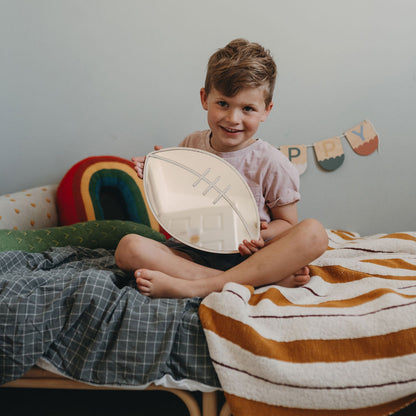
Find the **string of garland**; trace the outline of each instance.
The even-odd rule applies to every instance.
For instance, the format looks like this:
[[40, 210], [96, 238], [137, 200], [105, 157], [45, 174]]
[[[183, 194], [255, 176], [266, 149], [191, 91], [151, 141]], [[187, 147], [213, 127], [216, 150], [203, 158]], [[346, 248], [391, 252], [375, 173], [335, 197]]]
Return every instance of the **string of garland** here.
[[379, 148], [379, 137], [370, 121], [365, 120], [339, 136], [334, 137], [316, 142], [311, 145], [283, 145], [279, 147], [280, 151], [287, 156], [297, 169], [301, 176], [306, 171], [307, 165], [307, 147], [313, 147], [317, 162], [325, 171], [332, 171], [340, 167], [344, 161], [345, 156], [342, 144], [341, 137], [345, 137], [356, 154], [363, 156], [369, 155]]

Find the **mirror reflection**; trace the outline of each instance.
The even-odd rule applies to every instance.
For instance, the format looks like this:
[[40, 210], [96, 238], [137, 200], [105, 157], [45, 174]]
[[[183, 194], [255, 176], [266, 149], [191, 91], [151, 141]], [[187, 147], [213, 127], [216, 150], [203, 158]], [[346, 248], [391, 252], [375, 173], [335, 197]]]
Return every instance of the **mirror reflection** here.
[[146, 158], [144, 174], [144, 188], [149, 205], [155, 217], [168, 233], [183, 243], [198, 249], [218, 253], [231, 253], [238, 252], [238, 245], [245, 239], [258, 239], [260, 234], [260, 222], [257, 206], [251, 191], [246, 182], [236, 169], [218, 156], [198, 149], [186, 148], [166, 148], [149, 154]]

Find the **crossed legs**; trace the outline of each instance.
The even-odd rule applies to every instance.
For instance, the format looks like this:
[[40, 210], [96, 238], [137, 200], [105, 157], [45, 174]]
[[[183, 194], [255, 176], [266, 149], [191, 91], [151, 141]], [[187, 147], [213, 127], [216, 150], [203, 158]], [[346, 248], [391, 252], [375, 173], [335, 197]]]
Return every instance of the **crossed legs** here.
[[255, 287], [271, 284], [277, 284], [288, 287], [294, 287], [307, 283], [310, 277], [307, 265], [318, 257], [326, 250], [328, 241], [326, 232], [322, 225], [316, 220], [308, 219], [297, 224], [271, 241], [263, 248], [238, 265], [226, 271], [212, 269], [195, 263], [185, 254], [171, 249], [155, 241], [136, 235], [127, 235], [120, 241], [115, 254], [116, 262], [121, 269], [134, 273], [139, 290], [142, 294], [152, 297], [168, 297], [177, 298], [198, 296], [203, 297], [214, 291], [221, 291], [226, 282], [234, 282]]

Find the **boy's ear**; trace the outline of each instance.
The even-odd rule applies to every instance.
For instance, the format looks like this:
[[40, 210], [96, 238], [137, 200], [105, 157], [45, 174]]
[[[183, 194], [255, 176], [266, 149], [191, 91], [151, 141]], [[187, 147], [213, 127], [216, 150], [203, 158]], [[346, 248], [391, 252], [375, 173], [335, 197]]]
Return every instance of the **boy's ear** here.
[[205, 88], [201, 88], [200, 92], [200, 96], [202, 107], [206, 110], [208, 110], [208, 96], [206, 92]]
[[264, 113], [261, 119], [261, 122], [264, 122], [267, 118], [271, 111], [273, 107], [273, 102], [270, 102], [266, 107], [264, 111]]

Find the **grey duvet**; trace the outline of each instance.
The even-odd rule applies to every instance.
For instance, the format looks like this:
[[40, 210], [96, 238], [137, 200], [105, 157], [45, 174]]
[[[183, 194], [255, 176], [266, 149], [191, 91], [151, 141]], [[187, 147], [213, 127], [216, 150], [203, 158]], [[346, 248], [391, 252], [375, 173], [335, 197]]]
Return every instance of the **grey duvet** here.
[[42, 358], [64, 375], [83, 382], [100, 385], [123, 386], [143, 386], [169, 375], [175, 380], [193, 380], [208, 386], [219, 387], [219, 383], [210, 359], [204, 334], [199, 319], [198, 310], [201, 299], [150, 299], [142, 295], [136, 290], [134, 281], [119, 270], [115, 264], [112, 250], [62, 247], [35, 254], [18, 251], [0, 252], [0, 385], [19, 378]]

